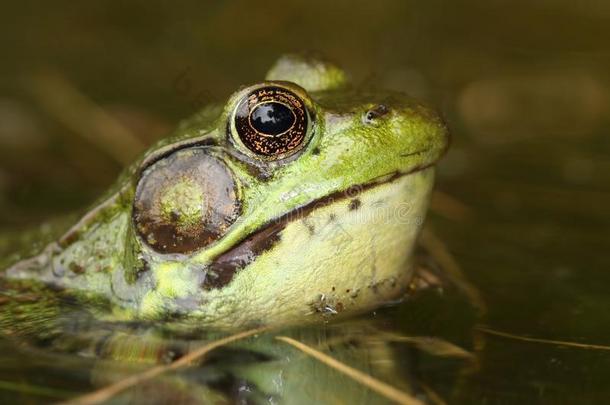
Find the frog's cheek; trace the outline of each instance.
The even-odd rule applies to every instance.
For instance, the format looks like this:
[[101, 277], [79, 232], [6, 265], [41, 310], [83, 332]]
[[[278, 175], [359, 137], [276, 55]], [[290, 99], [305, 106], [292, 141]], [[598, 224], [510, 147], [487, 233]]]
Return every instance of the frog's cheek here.
[[275, 243], [242, 268], [231, 269], [236, 272], [229, 277], [225, 274], [219, 274], [217, 279], [231, 279], [224, 285], [210, 285], [201, 294], [203, 305], [190, 314], [219, 326], [278, 323], [311, 320], [339, 313], [351, 313], [371, 308], [386, 300], [394, 299], [405, 291], [412, 276], [412, 251], [424, 217], [433, 180], [433, 169], [430, 168], [375, 187], [351, 198], [343, 199], [315, 210], [305, 217], [289, 222], [275, 238]]
[[189, 253], [202, 248], [221, 238], [240, 214], [240, 205], [237, 186], [233, 174], [224, 162], [210, 153], [209, 149], [196, 147], [177, 151], [153, 164], [144, 171], [137, 186], [134, 201], [132, 218], [136, 236], [142, 244], [159, 254]]

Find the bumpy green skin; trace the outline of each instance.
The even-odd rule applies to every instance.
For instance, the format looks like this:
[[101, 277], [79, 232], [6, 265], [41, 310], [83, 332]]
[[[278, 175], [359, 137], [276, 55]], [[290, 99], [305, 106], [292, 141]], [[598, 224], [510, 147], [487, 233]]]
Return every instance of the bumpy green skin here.
[[[161, 319], [178, 315], [206, 325], [224, 328], [325, 318], [330, 314], [361, 311], [397, 297], [404, 291], [412, 276], [411, 256], [426, 208], [433, 180], [433, 165], [446, 149], [448, 140], [446, 128], [434, 112], [403, 95], [394, 93], [360, 93], [350, 88], [344, 72], [330, 63], [288, 55], [277, 62], [261, 85], [274, 83], [289, 89], [303, 99], [314, 116], [313, 134], [302, 152], [277, 162], [262, 162], [228, 138], [227, 123], [237, 103], [253, 86], [245, 87], [232, 95], [224, 106], [210, 106], [182, 124], [173, 135], [152, 148], [124, 174], [107, 196], [56, 242], [49, 244], [39, 255], [19, 261], [6, 270], [5, 276], [20, 279], [34, 279], [74, 291], [87, 299], [102, 297], [110, 301], [112, 319]], [[141, 170], [152, 161], [176, 148], [213, 139], [215, 151], [232, 170], [241, 202], [241, 214], [223, 237], [205, 248], [189, 254], [158, 254], [138, 237], [132, 221], [133, 198]], [[276, 240], [236, 273], [228, 284], [215, 288], [201, 288], [214, 260], [276, 219], [318, 200], [325, 203], [288, 221]], [[188, 194], [176, 186], [177, 208], [189, 213]], [[381, 103], [386, 107], [387, 113], [367, 118]], [[171, 210], [172, 201], [164, 201], [165, 209]]]

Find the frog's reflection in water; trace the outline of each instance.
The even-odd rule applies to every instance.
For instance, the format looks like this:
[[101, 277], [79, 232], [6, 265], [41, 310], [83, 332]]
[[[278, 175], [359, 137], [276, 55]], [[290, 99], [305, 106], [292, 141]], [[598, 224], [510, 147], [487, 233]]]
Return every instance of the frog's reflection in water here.
[[[35, 358], [42, 374], [52, 372], [72, 390], [80, 389], [83, 394], [103, 392], [130, 379], [134, 380], [110, 396], [120, 403], [144, 403], [153, 398], [154, 402], [215, 403], [385, 403], [395, 394], [433, 404], [437, 398], [455, 397], [463, 376], [477, 364], [472, 333], [476, 310], [465, 296], [450, 286], [440, 294], [437, 286], [416, 294], [405, 303], [353, 318], [333, 322], [331, 314], [328, 323], [258, 329], [258, 333], [219, 346], [192, 361], [185, 367], [173, 367], [181, 358], [227, 336], [226, 332], [214, 332], [177, 321], [169, 321], [163, 324], [139, 322], [119, 323], [100, 320], [88, 309], [84, 309], [68, 296], [35, 288], [20, 288], [21, 298], [2, 301], [1, 328], [8, 337], [6, 343], [15, 346], [14, 357]], [[25, 369], [13, 375], [24, 384], [35, 384], [39, 376]], [[290, 339], [341, 364], [336, 366], [290, 344]], [[352, 369], [379, 384], [372, 386], [343, 369]], [[2, 293], [13, 294], [19, 287], [2, 284]], [[154, 367], [166, 367], [161, 373], [146, 376]], [[76, 391], [66, 397], [78, 397]]]

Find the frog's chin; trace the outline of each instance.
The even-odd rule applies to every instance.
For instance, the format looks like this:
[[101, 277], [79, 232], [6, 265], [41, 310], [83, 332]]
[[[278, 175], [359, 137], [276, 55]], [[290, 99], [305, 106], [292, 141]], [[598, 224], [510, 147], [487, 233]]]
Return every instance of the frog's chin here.
[[405, 175], [392, 175], [382, 181], [356, 189], [353, 193], [323, 198], [252, 235], [216, 259], [210, 266], [207, 273], [216, 275], [206, 281], [208, 302], [230, 299], [232, 303], [229, 313], [223, 312], [223, 320], [208, 308], [202, 308], [202, 316], [215, 324], [229, 322], [235, 324], [255, 320], [260, 323], [275, 323], [314, 318], [340, 312], [351, 313], [374, 307], [396, 298], [405, 291], [412, 277], [412, 254], [425, 214], [433, 181], [433, 169], [429, 168]]

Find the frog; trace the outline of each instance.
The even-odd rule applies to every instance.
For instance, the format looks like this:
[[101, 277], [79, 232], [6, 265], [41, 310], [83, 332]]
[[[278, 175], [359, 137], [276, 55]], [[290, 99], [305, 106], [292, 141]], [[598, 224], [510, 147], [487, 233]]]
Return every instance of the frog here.
[[225, 329], [319, 321], [364, 312], [406, 296], [416, 275], [415, 253], [434, 184], [435, 166], [450, 144], [447, 127], [435, 109], [398, 91], [365, 89], [354, 85], [344, 70], [323, 58], [291, 54], [278, 58], [262, 81], [240, 87], [223, 103], [207, 105], [179, 124], [175, 131], [151, 147], [125, 169], [108, 192], [69, 227], [34, 251], [9, 257], [0, 277], [21, 283], [35, 283], [72, 294], [79, 302], [96, 309], [100, 318], [124, 321], [140, 320], [158, 322], [174, 319], [212, 328]]

